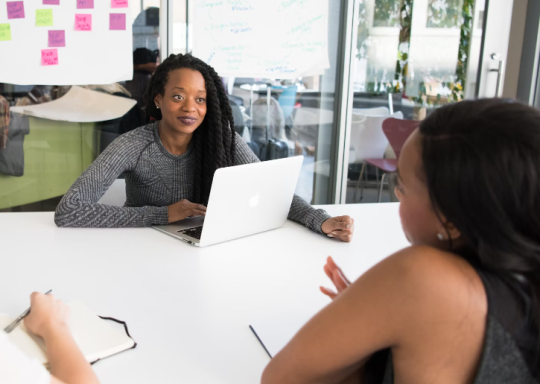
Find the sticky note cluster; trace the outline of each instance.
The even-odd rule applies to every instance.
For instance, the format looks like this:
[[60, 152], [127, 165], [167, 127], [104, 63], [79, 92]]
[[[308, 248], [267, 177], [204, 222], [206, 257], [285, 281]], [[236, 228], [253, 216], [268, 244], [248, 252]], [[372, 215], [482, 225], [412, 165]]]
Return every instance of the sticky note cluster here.
[[[58, 48], [66, 47], [66, 30], [48, 30], [48, 49], [41, 49], [41, 66], [50, 66], [59, 65], [59, 61]], [[6, 1], [7, 13], [8, 20], [26, 19], [24, 1]], [[53, 8], [35, 10], [35, 26], [40, 27], [50, 27], [54, 25], [53, 14]], [[114, 31], [126, 31], [126, 13], [109, 13], [109, 30]], [[92, 14], [75, 14], [75, 23], [74, 27], [75, 31], [92, 31]], [[7, 41], [12, 41], [11, 23], [0, 23], [0, 42]], [[94, 9], [94, 0], [75, 0], [77, 9]], [[110, 0], [111, 8], [116, 9], [129, 8], [129, 0]], [[60, 0], [36, 0], [45, 5], [60, 5]]]
[[41, 65], [44, 66], [58, 65], [58, 50], [56, 49], [44, 49], [42, 50], [41, 51]]
[[5, 24], [0, 24], [0, 41], [10, 41], [11, 39], [11, 28], [9, 23], [3, 23]]

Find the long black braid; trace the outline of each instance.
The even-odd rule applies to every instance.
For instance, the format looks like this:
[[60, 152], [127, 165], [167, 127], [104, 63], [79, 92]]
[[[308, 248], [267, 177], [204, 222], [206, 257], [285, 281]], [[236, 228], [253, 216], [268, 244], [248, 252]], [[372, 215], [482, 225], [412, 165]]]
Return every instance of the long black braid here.
[[207, 205], [214, 173], [219, 168], [231, 166], [235, 164], [235, 139], [234, 122], [231, 108], [220, 78], [213, 68], [197, 58], [189, 54], [173, 54], [166, 59], [157, 69], [151, 79], [145, 92], [144, 99], [147, 114], [157, 120], [162, 118], [161, 110], [157, 109], [154, 100], [158, 94], [164, 95], [165, 86], [168, 80], [168, 75], [171, 71], [183, 68], [195, 70], [201, 73], [205, 80], [207, 95], [207, 113], [202, 123], [194, 132], [192, 142], [197, 157], [194, 184], [194, 202]]

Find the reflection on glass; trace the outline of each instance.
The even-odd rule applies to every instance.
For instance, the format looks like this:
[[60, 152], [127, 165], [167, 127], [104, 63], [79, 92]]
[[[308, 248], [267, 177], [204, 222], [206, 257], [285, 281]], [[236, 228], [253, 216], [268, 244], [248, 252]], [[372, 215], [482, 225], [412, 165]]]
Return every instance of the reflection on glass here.
[[381, 163], [382, 158], [390, 160], [396, 156], [387, 135], [383, 130], [383, 122], [389, 118], [412, 120], [422, 120], [432, 109], [444, 104], [474, 97], [479, 60], [482, 31], [482, 16], [485, 5], [485, 0], [390, 0], [367, 0], [360, 3], [354, 78], [354, 108], [351, 120], [347, 202], [363, 202], [388, 201], [395, 198], [392, 192], [392, 177], [384, 177], [384, 181], [390, 179], [389, 188], [382, 182], [384, 173], [392, 173], [392, 166], [384, 167], [392, 162]]
[[[337, 73], [336, 72], [338, 55], [341, 0], [329, 0], [326, 15], [328, 22], [328, 35], [323, 39], [328, 48], [329, 69], [321, 71], [322, 75], [286, 79], [276, 78], [254, 78], [254, 73], [239, 73], [235, 76], [221, 77], [229, 99], [235, 123], [235, 129], [261, 161], [299, 155], [304, 155], [304, 162], [296, 193], [310, 203], [329, 203], [331, 198], [330, 179], [331, 181], [333, 133], [338, 129], [334, 116]], [[284, 22], [274, 30], [268, 29], [262, 38], [268, 40], [255, 39], [247, 32], [252, 31], [249, 23], [253, 20], [245, 20], [245, 15], [235, 13], [228, 9], [226, 18], [215, 17], [211, 21], [196, 18], [198, 6], [212, 8], [202, 3], [179, 1], [172, 4], [173, 27], [169, 29], [169, 46], [174, 53], [191, 52], [194, 43], [201, 37], [195, 33], [215, 33], [227, 28], [238, 36], [225, 42], [222, 35], [215, 37], [213, 42], [217, 41], [224, 46], [231, 47], [244, 43], [252, 49], [268, 52], [268, 45], [275, 44], [288, 30], [291, 34], [284, 44], [307, 50], [314, 44], [308, 24], [297, 23], [304, 15], [294, 17], [289, 23]], [[229, 68], [238, 71], [239, 57], [230, 57]], [[214, 66], [212, 51], [200, 58]], [[281, 66], [284, 60], [277, 57], [272, 57], [273, 66]], [[281, 6], [286, 8], [300, 6], [294, 2], [284, 1]], [[267, 18], [256, 22], [275, 24], [273, 20]], [[185, 31], [186, 21], [189, 25], [188, 36], [178, 31]], [[233, 3], [232, 7], [238, 6], [238, 12], [244, 10], [244, 6]], [[249, 59], [261, 52], [254, 53], [241, 64], [250, 63]]]

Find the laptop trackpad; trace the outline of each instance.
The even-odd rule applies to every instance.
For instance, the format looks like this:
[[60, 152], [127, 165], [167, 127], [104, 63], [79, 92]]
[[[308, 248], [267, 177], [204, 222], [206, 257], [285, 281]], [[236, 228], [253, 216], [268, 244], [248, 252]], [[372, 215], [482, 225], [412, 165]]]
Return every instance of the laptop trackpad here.
[[204, 222], [204, 216], [197, 216], [195, 217], [191, 217], [175, 222], [169, 224], [169, 226], [174, 226], [175, 230], [180, 230], [187, 229], [195, 227], [202, 226]]

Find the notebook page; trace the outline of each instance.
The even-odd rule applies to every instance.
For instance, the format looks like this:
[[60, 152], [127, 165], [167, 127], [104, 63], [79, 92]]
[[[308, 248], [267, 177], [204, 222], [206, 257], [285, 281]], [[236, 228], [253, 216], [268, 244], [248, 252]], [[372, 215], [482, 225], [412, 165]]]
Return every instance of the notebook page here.
[[101, 319], [83, 304], [78, 301], [72, 301], [67, 303], [71, 310], [70, 321], [70, 328], [77, 344], [80, 348], [88, 362], [93, 362], [97, 360], [105, 358], [133, 347], [134, 341], [123, 331], [116, 329], [106, 320]]

